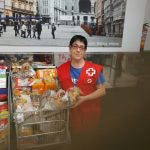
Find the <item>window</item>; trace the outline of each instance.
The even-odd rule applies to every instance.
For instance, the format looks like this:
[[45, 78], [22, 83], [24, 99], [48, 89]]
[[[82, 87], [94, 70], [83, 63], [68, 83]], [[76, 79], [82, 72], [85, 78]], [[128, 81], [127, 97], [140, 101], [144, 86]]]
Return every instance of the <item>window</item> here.
[[43, 6], [48, 6], [48, 1], [46, 0], [43, 1]]
[[21, 3], [19, 3], [19, 7], [21, 10]]
[[32, 10], [32, 6], [30, 4], [29, 9], [31, 12]]

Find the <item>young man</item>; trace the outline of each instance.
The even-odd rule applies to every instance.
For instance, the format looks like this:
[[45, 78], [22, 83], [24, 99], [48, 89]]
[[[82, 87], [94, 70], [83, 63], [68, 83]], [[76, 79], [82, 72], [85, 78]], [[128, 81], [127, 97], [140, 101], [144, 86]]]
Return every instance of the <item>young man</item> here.
[[86, 52], [87, 46], [87, 39], [84, 37], [80, 35], [74, 35], [70, 41], [69, 47], [70, 57], [70, 61], [67, 62], [58, 67], [58, 77], [60, 85], [63, 90], [59, 90], [58, 93], [64, 92], [68, 89], [74, 86], [75, 86], [79, 87], [82, 92], [82, 94], [78, 97], [78, 101], [77, 102], [70, 110], [70, 123], [71, 131], [76, 134], [85, 133], [90, 131], [95, 128], [98, 124], [100, 118], [101, 112], [101, 104], [100, 97], [104, 95], [105, 95], [105, 86], [104, 84], [105, 80], [102, 72], [104, 68], [100, 65], [99, 65], [86, 61], [84, 58]]

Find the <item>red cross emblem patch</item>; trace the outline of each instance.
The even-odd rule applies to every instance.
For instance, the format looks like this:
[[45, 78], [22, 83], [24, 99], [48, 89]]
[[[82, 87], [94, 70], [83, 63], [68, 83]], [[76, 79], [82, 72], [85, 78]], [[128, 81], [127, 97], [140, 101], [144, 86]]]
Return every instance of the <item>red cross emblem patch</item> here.
[[96, 70], [93, 68], [89, 68], [86, 70], [86, 74], [88, 74], [88, 76], [92, 76], [96, 74]]
[[88, 79], [87, 82], [88, 83], [92, 83], [92, 79]]

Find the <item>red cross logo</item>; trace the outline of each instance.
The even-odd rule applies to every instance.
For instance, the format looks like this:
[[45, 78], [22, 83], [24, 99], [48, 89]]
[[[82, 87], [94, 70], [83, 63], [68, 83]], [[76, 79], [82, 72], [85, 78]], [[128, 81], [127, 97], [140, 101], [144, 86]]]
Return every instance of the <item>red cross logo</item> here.
[[86, 71], [86, 74], [88, 74], [88, 76], [94, 76], [92, 75], [96, 74], [96, 70], [92, 68], [88, 68]]
[[88, 79], [87, 82], [88, 83], [92, 83], [92, 79]]

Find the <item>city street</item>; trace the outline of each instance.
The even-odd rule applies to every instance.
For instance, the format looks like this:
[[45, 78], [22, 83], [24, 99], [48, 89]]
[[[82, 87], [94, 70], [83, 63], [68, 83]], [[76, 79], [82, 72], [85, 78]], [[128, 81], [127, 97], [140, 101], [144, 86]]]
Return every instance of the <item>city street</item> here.
[[[116, 47], [121, 46], [121, 42], [122, 38], [112, 37], [101, 36], [97, 36], [93, 35], [94, 36], [90, 36], [79, 26], [66, 26], [64, 25], [56, 26], [56, 31], [55, 33], [56, 39], [53, 39], [51, 33], [51, 26], [50, 26], [49, 30], [47, 25], [42, 25], [42, 29], [41, 38], [40, 40], [37, 39], [23, 38], [18, 35], [19, 36], [15, 37], [15, 32], [13, 28], [15, 27], [11, 26], [7, 26], [6, 32], [3, 32], [2, 36], [0, 38], [0, 45], [3, 46], [57, 46], [59, 47], [68, 46], [69, 42], [71, 37], [76, 34], [80, 34], [88, 38], [88, 45], [93, 47], [97, 46], [95, 47]], [[32, 34], [33, 36], [33, 33]]]

